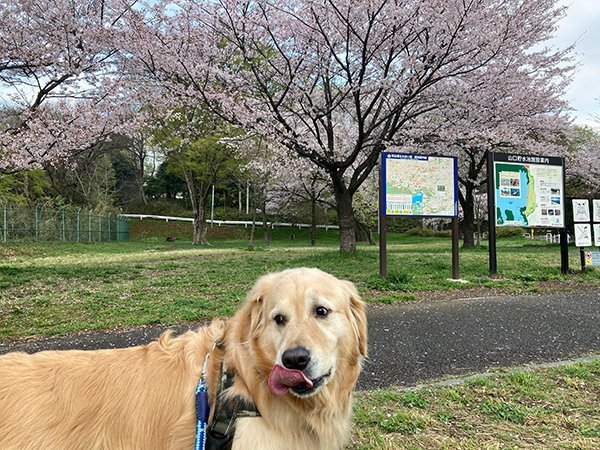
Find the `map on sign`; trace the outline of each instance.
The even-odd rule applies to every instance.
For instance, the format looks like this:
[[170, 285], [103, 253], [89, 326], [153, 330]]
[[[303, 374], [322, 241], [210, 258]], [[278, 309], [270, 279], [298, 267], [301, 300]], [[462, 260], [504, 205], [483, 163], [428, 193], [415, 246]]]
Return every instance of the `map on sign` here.
[[457, 174], [456, 158], [446, 157], [392, 153], [382, 153], [382, 165], [385, 212], [388, 216], [420, 216], [457, 217]]
[[552, 165], [543, 163], [544, 158], [529, 157], [528, 160], [542, 160], [541, 164], [526, 162], [515, 163], [506, 161], [494, 161], [494, 169], [496, 212], [496, 226], [548, 227], [564, 227], [564, 214], [563, 169], [562, 165]]

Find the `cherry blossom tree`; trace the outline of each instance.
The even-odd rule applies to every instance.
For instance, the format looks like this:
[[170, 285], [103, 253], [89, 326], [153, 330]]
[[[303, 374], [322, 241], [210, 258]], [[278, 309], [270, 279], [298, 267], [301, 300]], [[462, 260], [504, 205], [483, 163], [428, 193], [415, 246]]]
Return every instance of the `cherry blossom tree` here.
[[[529, 81], [522, 87], [512, 82], [520, 97], [524, 88], [562, 75], [554, 70], [568, 55], [539, 45], [549, 38], [564, 13], [555, 0], [372, 0], [225, 0], [203, 1], [181, 0], [158, 2], [136, 16], [130, 28], [138, 38], [131, 48], [132, 59], [171, 93], [172, 97], [195, 97], [211, 106], [223, 116], [252, 132], [277, 142], [288, 154], [303, 157], [328, 174], [334, 192], [340, 227], [340, 250], [355, 251], [355, 222], [352, 204], [353, 196], [375, 167], [381, 151], [405, 138], [418, 119], [457, 101], [457, 90], [463, 93], [459, 103], [477, 115], [477, 107], [471, 110], [470, 105], [478, 101], [465, 86], [476, 88], [483, 95], [509, 97], [513, 92], [494, 92], [494, 82], [518, 73]], [[547, 89], [562, 85], [560, 80], [550, 84]]]
[[228, 141], [234, 149], [237, 156], [241, 162], [240, 171], [243, 177], [248, 184], [249, 204], [251, 209], [252, 223], [248, 239], [248, 249], [255, 250], [254, 241], [256, 228], [257, 214], [260, 212], [263, 232], [263, 242], [265, 246], [270, 245], [271, 238], [268, 217], [268, 207], [271, 206], [271, 215], [280, 211], [287, 206], [287, 199], [282, 199], [278, 194], [276, 188], [284, 169], [279, 160], [275, 158], [270, 143], [253, 135], [241, 135]]
[[131, 139], [128, 145], [123, 148], [123, 152], [126, 156], [126, 159], [133, 170], [135, 179], [134, 182], [139, 198], [144, 205], [148, 205], [148, 199], [145, 190], [146, 167], [149, 163], [148, 161], [153, 153], [150, 140], [151, 136], [149, 129], [141, 129], [136, 132], [131, 134]]
[[273, 219], [289, 210], [291, 204], [306, 200], [309, 195], [305, 189], [310, 190], [314, 196], [319, 197], [323, 188], [318, 183], [312, 167], [300, 158], [291, 159], [287, 158], [281, 158], [281, 152], [276, 143], [253, 135], [248, 134], [237, 136], [228, 143], [235, 148], [237, 157], [242, 162], [240, 170], [244, 178], [251, 186], [252, 224], [248, 247], [254, 250], [254, 234], [256, 218], [256, 213], [260, 211], [263, 230], [263, 240], [265, 245], [270, 245], [270, 231], [268, 216]]
[[[567, 177], [570, 184], [574, 188], [576, 195], [590, 195], [597, 194], [600, 190], [599, 182], [600, 178], [600, 133], [597, 129], [587, 126], [574, 126], [569, 145], [569, 152], [567, 156], [566, 165]], [[597, 117], [599, 124], [600, 122], [600, 117]]]
[[132, 117], [130, 91], [124, 88], [123, 77], [116, 64], [121, 46], [116, 37], [124, 18], [136, 1], [116, 0], [1, 0], [0, 5], [0, 94], [5, 105], [13, 113], [0, 130], [0, 171], [13, 172], [32, 167], [64, 161], [73, 151], [87, 149], [114, 132], [124, 131], [143, 116]]
[[329, 204], [327, 200], [330, 196], [330, 187], [329, 178], [326, 173], [314, 165], [304, 159], [300, 160], [296, 159], [295, 166], [291, 167], [288, 161], [281, 160], [280, 180], [278, 182], [275, 189], [278, 195], [296, 204], [303, 203], [308, 203], [310, 210], [310, 240], [311, 246], [315, 246], [317, 238], [317, 209], [320, 204]]
[[375, 245], [375, 239], [372, 231], [377, 230], [379, 214], [379, 204], [377, 200], [379, 197], [379, 174], [376, 169], [371, 174], [356, 192], [353, 199], [353, 207], [355, 214], [355, 218], [358, 226], [363, 230], [370, 245]]
[[572, 65], [559, 63], [568, 61], [569, 48], [552, 54], [537, 56], [540, 63], [535, 74], [531, 66], [528, 73], [521, 69], [527, 65], [528, 56], [524, 54], [522, 63], [513, 65], [504, 62], [496, 61], [488, 66], [487, 72], [476, 79], [463, 78], [456, 86], [454, 97], [448, 104], [419, 118], [404, 135], [404, 150], [420, 153], [435, 153], [458, 156], [459, 161], [458, 177], [460, 185], [459, 198], [463, 213], [464, 246], [472, 246], [475, 222], [476, 196], [487, 183], [487, 171], [486, 164], [488, 152], [504, 152], [563, 156], [567, 154], [566, 141], [571, 134], [571, 119], [564, 113], [570, 109], [563, 97], [573, 69]]

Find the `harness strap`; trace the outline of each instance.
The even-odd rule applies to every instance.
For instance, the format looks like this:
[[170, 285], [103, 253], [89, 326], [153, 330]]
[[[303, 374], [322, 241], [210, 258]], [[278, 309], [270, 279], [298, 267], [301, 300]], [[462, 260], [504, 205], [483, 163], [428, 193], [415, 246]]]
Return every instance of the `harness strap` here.
[[202, 379], [199, 384], [196, 391], [196, 408], [197, 422], [196, 431], [195, 450], [204, 450], [206, 447], [206, 430], [209, 414], [209, 409], [208, 396], [204, 379]]
[[[197, 418], [195, 450], [231, 450], [235, 431], [235, 423], [238, 417], [258, 417], [260, 414], [253, 403], [246, 400], [241, 397], [228, 397], [225, 392], [233, 385], [235, 373], [231, 370], [224, 370], [224, 363], [221, 361], [214, 416], [212, 423], [208, 427], [208, 419], [210, 415], [210, 406], [206, 384], [207, 363], [210, 355], [210, 350], [205, 357], [199, 383], [196, 390], [196, 414]], [[215, 348], [223, 349], [223, 343], [215, 343], [211, 351]]]
[[207, 433], [206, 444], [206, 450], [227, 450], [231, 449], [235, 432], [235, 424], [237, 419], [241, 417], [259, 417], [260, 415], [254, 404], [240, 397], [226, 397], [226, 390], [233, 385], [234, 377], [233, 371], [228, 371], [223, 369], [223, 363], [221, 363], [221, 376], [219, 380], [218, 393], [213, 419]]
[[206, 444], [206, 429], [208, 422], [210, 411], [210, 407], [206, 383], [207, 363], [211, 353], [209, 350], [205, 357], [202, 369], [200, 380], [196, 390], [196, 412], [197, 420], [196, 431], [195, 450], [205, 450]]

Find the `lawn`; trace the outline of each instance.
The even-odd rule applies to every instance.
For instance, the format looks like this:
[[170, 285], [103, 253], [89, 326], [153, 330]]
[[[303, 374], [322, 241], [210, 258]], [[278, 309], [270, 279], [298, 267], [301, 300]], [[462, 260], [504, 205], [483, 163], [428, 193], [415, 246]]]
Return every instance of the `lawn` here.
[[600, 357], [591, 362], [533, 371], [518, 370], [510, 373], [475, 378], [465, 384], [449, 387], [434, 387], [403, 391], [394, 388], [356, 393], [352, 439], [348, 448], [357, 450], [378, 449], [493, 449], [506, 448], [587, 449], [600, 448], [600, 414], [597, 406], [600, 393]]
[[[600, 271], [574, 272], [566, 277], [560, 274], [559, 246], [517, 239], [503, 239], [498, 242], [498, 267], [501, 279], [492, 281], [487, 275], [487, 252], [485, 248], [461, 250], [461, 276], [470, 283], [460, 284], [448, 281], [451, 271], [450, 239], [390, 235], [388, 247], [388, 281], [378, 277], [378, 248], [362, 244], [354, 255], [339, 254], [336, 232], [321, 232], [318, 247], [309, 247], [306, 229], [297, 233], [296, 240], [289, 240], [289, 230], [275, 230], [272, 243], [267, 248], [258, 240], [256, 250], [249, 251], [245, 240], [214, 240], [211, 246], [199, 247], [185, 241], [167, 242], [161, 239], [95, 244], [33, 243], [9, 243], [0, 245], [0, 339], [62, 334], [90, 329], [106, 329], [158, 323], [169, 325], [231, 314], [243, 300], [246, 292], [258, 277], [268, 272], [299, 266], [317, 267], [356, 283], [365, 300], [371, 303], [393, 303], [419, 300], [432, 292], [451, 291], [455, 295], [469, 295], [469, 290], [486, 291], [528, 292], [580, 285], [600, 285]], [[579, 255], [572, 248], [571, 267], [576, 269]]]
[[[461, 276], [469, 282], [461, 285], [447, 280], [451, 272], [450, 239], [390, 235], [388, 245], [389, 280], [378, 277], [378, 248], [361, 244], [354, 255], [340, 255], [336, 232], [321, 232], [318, 247], [309, 247], [307, 231], [298, 232], [295, 240], [290, 240], [289, 230], [275, 230], [272, 244], [266, 248], [259, 240], [254, 251], [248, 251], [246, 241], [229, 233], [229, 240], [214, 238], [211, 246], [197, 247], [186, 241], [166, 242], [162, 239], [148, 239], [126, 242], [97, 244], [21, 243], [0, 244], [0, 340], [43, 335], [57, 335], [92, 329], [107, 329], [157, 323], [172, 324], [202, 320], [233, 313], [255, 280], [267, 272], [300, 266], [317, 267], [354, 282], [368, 303], [394, 303], [506, 292], [515, 293], [600, 286], [600, 270], [588, 270], [584, 275], [578, 271], [578, 253], [572, 247], [570, 253], [571, 274], [560, 275], [560, 254], [558, 246], [516, 238], [498, 240], [498, 265], [500, 280], [491, 280], [487, 275], [488, 262], [486, 247], [461, 250]], [[406, 392], [395, 388], [357, 393], [350, 449], [452, 448], [477, 449], [534, 447], [579, 449], [600, 448], [600, 421], [597, 407], [600, 394], [600, 358], [591, 363], [528, 372], [522, 371], [477, 378], [463, 385], [450, 387], [429, 387]]]

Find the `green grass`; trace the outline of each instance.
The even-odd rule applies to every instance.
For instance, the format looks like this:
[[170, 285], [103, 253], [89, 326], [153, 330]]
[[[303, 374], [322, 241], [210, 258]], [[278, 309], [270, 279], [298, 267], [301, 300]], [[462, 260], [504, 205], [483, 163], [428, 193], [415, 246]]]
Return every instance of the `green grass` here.
[[467, 383], [451, 387], [432, 387], [406, 392], [394, 388], [356, 393], [352, 438], [348, 449], [487, 449], [510, 448], [581, 449], [600, 448], [600, 411], [597, 406], [600, 390], [600, 356], [591, 362], [529, 372], [520, 370], [510, 373], [477, 378]]
[[[470, 294], [458, 290], [502, 289], [508, 292], [526, 292], [577, 285], [600, 285], [600, 271], [590, 270], [584, 274], [560, 275], [559, 247], [552, 245], [532, 245], [521, 239], [503, 239], [498, 242], [500, 280], [491, 280], [487, 275], [487, 252], [480, 248], [461, 250], [461, 276], [470, 282], [463, 285], [448, 281], [451, 271], [450, 239], [391, 235], [388, 244], [388, 280], [379, 278], [378, 247], [361, 244], [355, 254], [339, 254], [337, 233], [320, 231], [318, 247], [309, 247], [308, 230], [298, 231], [296, 240], [289, 240], [290, 230], [278, 229], [273, 231], [273, 242], [267, 248], [258, 237], [255, 251], [248, 251], [246, 240], [219, 240], [220, 236], [244, 235], [247, 231], [214, 232], [212, 246], [200, 247], [185, 241], [167, 243], [162, 238], [126, 242], [97, 244], [19, 243], [0, 244], [0, 339], [42, 335], [56, 335], [91, 329], [100, 329], [158, 323], [173, 324], [229, 315], [235, 311], [256, 279], [267, 272], [302, 266], [316, 267], [355, 282], [367, 302], [389, 304], [417, 301], [434, 291], [453, 291], [457, 296]], [[573, 253], [571, 264], [575, 267], [578, 255]]]
[[[505, 238], [498, 242], [498, 266], [501, 280], [491, 280], [487, 275], [487, 252], [485, 248], [461, 249], [461, 276], [469, 281], [466, 285], [449, 282], [451, 260], [449, 239], [389, 235], [388, 248], [389, 278], [383, 281], [378, 275], [378, 248], [363, 245], [352, 255], [339, 254], [337, 234], [320, 232], [318, 247], [309, 247], [307, 230], [297, 231], [297, 239], [289, 241], [289, 230], [275, 230], [272, 245], [265, 247], [259, 237], [255, 251], [248, 251], [243, 231], [214, 233], [211, 247], [197, 247], [186, 241], [165, 242], [163, 238], [104, 244], [18, 243], [0, 244], [0, 339], [62, 334], [91, 329], [106, 329], [155, 323], [170, 324], [201, 320], [234, 312], [255, 280], [267, 272], [300, 266], [317, 267], [355, 282], [366, 302], [390, 304], [417, 301], [444, 290], [442, 297], [469, 295], [488, 290], [516, 293], [600, 285], [600, 270], [560, 275], [559, 246]], [[394, 388], [358, 393], [350, 449], [451, 448], [471, 449], [528, 447], [578, 449], [600, 448], [600, 421], [598, 411], [598, 397], [600, 393], [600, 360], [590, 363], [534, 372], [518, 371], [509, 374], [476, 378], [461, 386], [429, 388], [406, 392]], [[572, 250], [570, 266], [577, 269], [578, 254]]]

